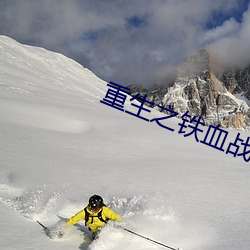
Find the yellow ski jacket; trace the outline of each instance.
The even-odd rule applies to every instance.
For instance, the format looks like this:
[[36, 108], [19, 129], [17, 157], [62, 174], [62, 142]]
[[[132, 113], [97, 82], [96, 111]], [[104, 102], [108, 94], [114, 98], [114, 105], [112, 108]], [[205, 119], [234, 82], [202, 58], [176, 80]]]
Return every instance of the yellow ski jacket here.
[[[105, 206], [103, 206], [99, 211], [95, 212], [91, 211], [88, 207], [85, 208], [89, 214], [89, 216], [88, 221], [85, 221], [86, 224], [92, 233], [95, 233], [107, 223], [103, 222], [109, 220], [121, 222], [121, 217], [112, 210], [109, 208]], [[80, 221], [81, 220], [85, 220], [85, 210], [83, 209], [73, 216], [67, 221], [67, 224], [69, 224], [73, 225]], [[101, 218], [104, 220], [104, 221], [100, 220], [98, 217], [98, 214], [99, 216], [101, 211]]]

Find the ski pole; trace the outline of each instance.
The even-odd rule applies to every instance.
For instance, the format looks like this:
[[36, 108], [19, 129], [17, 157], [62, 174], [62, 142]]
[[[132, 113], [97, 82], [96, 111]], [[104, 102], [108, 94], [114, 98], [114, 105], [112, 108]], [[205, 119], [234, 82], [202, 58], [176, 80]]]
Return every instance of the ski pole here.
[[42, 224], [42, 223], [37, 220], [37, 223], [43, 227], [45, 229], [43, 230], [48, 230], [48, 228]]
[[125, 228], [121, 228], [124, 230], [130, 233], [145, 239], [152, 242], [167, 248], [173, 250], [181, 250], [178, 248], [174, 248], [166, 245], [162, 243], [156, 241], [144, 236], [130, 230]]

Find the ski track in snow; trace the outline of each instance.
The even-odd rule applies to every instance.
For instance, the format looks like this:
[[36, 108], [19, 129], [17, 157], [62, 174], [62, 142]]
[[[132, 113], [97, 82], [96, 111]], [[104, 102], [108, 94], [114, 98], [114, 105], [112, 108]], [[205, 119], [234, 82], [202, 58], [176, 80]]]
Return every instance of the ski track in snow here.
[[[34, 104], [31, 107], [30, 103], [5, 100], [1, 102], [0, 113], [4, 113], [4, 110], [8, 109], [9, 110], [8, 114], [7, 114], [2, 117], [2, 121], [14, 122], [18, 124], [24, 125], [30, 127], [62, 132], [78, 134], [79, 133], [84, 133], [88, 131], [92, 127], [88, 123], [82, 120], [78, 120], [70, 117], [70, 115], [67, 116], [63, 110], [58, 108], [52, 108], [48, 105]], [[22, 112], [19, 111], [21, 107]]]
[[[100, 234], [98, 239], [91, 243], [89, 239], [87, 230], [82, 221], [78, 225], [67, 230], [63, 238], [59, 239], [56, 237], [57, 231], [64, 226], [65, 220], [58, 220], [57, 214], [62, 214], [67, 218], [74, 214], [77, 209], [82, 208], [82, 204], [66, 200], [62, 193], [51, 193], [46, 186], [38, 187], [26, 191], [15, 187], [8, 183], [0, 183], [0, 201], [9, 208], [16, 211], [26, 218], [35, 222], [38, 220], [44, 222], [46, 226], [50, 229], [51, 237], [57, 241], [62, 241], [70, 245], [74, 245], [79, 243], [79, 249], [85, 250], [112, 249], [117, 249], [124, 247], [123, 243], [118, 243], [122, 240], [128, 242], [126, 249], [142, 249], [146, 250], [155, 249], [163, 249], [158, 245], [120, 229], [115, 229], [112, 223], [104, 228]], [[165, 244], [176, 247], [181, 244], [186, 245], [186, 249], [192, 249], [193, 246], [197, 246], [205, 243], [196, 239], [200, 225], [196, 225], [196, 229], [186, 225], [185, 222], [180, 221], [178, 215], [176, 215], [173, 209], [164, 205], [164, 197], [161, 195], [141, 195], [127, 198], [106, 197], [109, 201], [107, 205], [119, 213], [123, 218], [121, 225], [144, 236], [148, 237]], [[166, 242], [161, 241], [165, 238]]]

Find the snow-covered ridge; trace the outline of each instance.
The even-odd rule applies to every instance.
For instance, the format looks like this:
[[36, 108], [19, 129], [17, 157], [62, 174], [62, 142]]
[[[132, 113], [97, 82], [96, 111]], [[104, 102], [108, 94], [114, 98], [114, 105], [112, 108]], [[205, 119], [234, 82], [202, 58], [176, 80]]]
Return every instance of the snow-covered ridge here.
[[[106, 83], [97, 77], [90, 71], [74, 61], [58, 53], [51, 52], [42, 48], [23, 45], [10, 38], [4, 36], [0, 36], [0, 90], [1, 103], [0, 110], [3, 120], [14, 121], [24, 125], [50, 129], [58, 131], [62, 131], [76, 133], [80, 133], [88, 130], [89, 126], [87, 122], [73, 117], [74, 112], [67, 108], [62, 109], [55, 106], [51, 108], [50, 103], [59, 103], [63, 101], [68, 102], [68, 95], [72, 95], [75, 99], [79, 99], [82, 105], [86, 102], [90, 104], [101, 99], [106, 90]], [[4, 111], [8, 108], [8, 114]], [[34, 103], [31, 106], [30, 102]]]
[[51, 85], [54, 85], [56, 91], [65, 92], [66, 89], [79, 94], [83, 93], [92, 97], [100, 98], [100, 95], [103, 95], [105, 87], [104, 81], [95, 76], [93, 73], [76, 62], [58, 53], [52, 52], [39, 47], [23, 45], [10, 38], [4, 36], [0, 36], [0, 66], [1, 80], [0, 84], [4, 87], [19, 93], [30, 94], [36, 94], [35, 92], [40, 86], [44, 92], [47, 88], [50, 92], [52, 89]]
[[[105, 96], [107, 89], [107, 83], [98, 78], [91, 72], [72, 60], [60, 54], [51, 52], [41, 48], [23, 45], [7, 37], [0, 36], [0, 146], [1, 150], [0, 179], [0, 211], [4, 217], [1, 224], [1, 230], [6, 232], [1, 234], [0, 246], [6, 249], [39, 249], [42, 241], [46, 249], [58, 249], [58, 243], [61, 249], [106, 249], [117, 249], [117, 245], [121, 244], [125, 248], [147, 247], [148, 244], [116, 230], [112, 227], [108, 227], [104, 233], [103, 239], [89, 247], [90, 243], [83, 234], [82, 230], [73, 230], [61, 243], [51, 242], [42, 231], [36, 220], [40, 220], [50, 227], [59, 220], [58, 214], [68, 218], [81, 209], [87, 204], [88, 196], [94, 192], [102, 194], [107, 204], [129, 221], [131, 229], [136, 229], [143, 217], [148, 217], [143, 225], [159, 222], [175, 226], [177, 231], [177, 216], [169, 207], [165, 206], [160, 194], [158, 202], [155, 194], [147, 196], [145, 193], [133, 194], [120, 193], [118, 197], [115, 197], [123, 181], [127, 179], [126, 174], [127, 170], [121, 174], [130, 163], [120, 166], [124, 161], [120, 153], [124, 151], [125, 155], [129, 155], [131, 146], [122, 148], [123, 143], [129, 144], [130, 139], [124, 132], [128, 126], [121, 121], [126, 121], [126, 116], [100, 103]], [[18, 232], [22, 236], [16, 241], [9, 241], [9, 235], [15, 234], [15, 228], [23, 228]], [[176, 244], [174, 232], [169, 226], [169, 235], [173, 234], [169, 243]], [[106, 235], [112, 235], [112, 239], [117, 239], [117, 243], [105, 242]], [[147, 227], [140, 232], [148, 234], [151, 229]], [[132, 162], [137, 161], [135, 155], [129, 158]], [[157, 227], [156, 233], [150, 236], [159, 235]], [[30, 235], [35, 243], [30, 243]], [[102, 173], [105, 168], [104, 176], [96, 173]], [[114, 168], [113, 164], [117, 164], [118, 168]], [[137, 173], [133, 169], [133, 176]], [[138, 170], [141, 171], [141, 165]]]

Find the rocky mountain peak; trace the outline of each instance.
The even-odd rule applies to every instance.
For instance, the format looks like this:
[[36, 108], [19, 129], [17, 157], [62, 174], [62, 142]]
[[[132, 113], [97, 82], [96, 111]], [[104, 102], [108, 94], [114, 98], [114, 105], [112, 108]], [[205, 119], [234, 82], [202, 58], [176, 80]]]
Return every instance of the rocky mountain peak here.
[[207, 125], [212, 125], [216, 126], [220, 123], [221, 127], [230, 128], [250, 128], [250, 110], [247, 104], [244, 100], [236, 98], [233, 94], [238, 93], [242, 93], [245, 97], [250, 96], [250, 69], [237, 72], [229, 72], [222, 74], [217, 74], [212, 70], [209, 50], [203, 49], [188, 58], [177, 68], [177, 77], [171, 86], [163, 86], [156, 88], [154, 88], [146, 92], [149, 100], [157, 105], [155, 108], [165, 112], [157, 107], [159, 105], [168, 108], [171, 104], [172, 109], [178, 113], [180, 117], [188, 111], [191, 117], [195, 116], [197, 117], [202, 116], [203, 122]]
[[178, 67], [177, 72], [177, 77], [192, 77], [206, 73], [210, 68], [209, 52], [205, 49], [201, 49], [201, 50], [189, 57]]
[[247, 99], [250, 104], [250, 65], [244, 68], [240, 68], [231, 70], [229, 70], [220, 74], [218, 74], [218, 79], [224, 83], [228, 91], [233, 94], [238, 94]]

